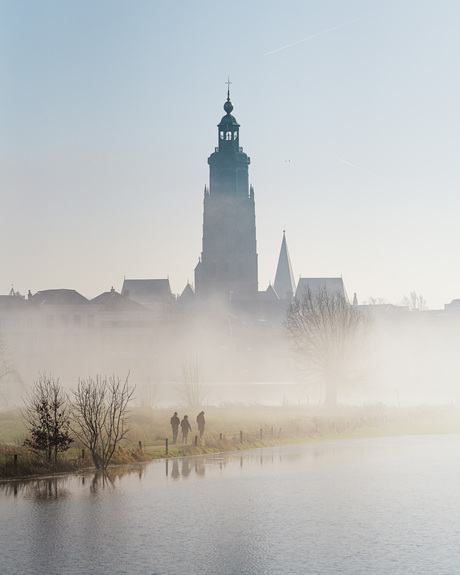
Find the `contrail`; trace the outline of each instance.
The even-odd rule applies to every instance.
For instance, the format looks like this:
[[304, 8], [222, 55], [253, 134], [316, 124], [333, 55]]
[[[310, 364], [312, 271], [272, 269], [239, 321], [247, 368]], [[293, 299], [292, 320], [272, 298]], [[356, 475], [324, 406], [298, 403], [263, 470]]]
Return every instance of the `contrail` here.
[[364, 16], [354, 19], [333, 27], [320, 32], [314, 34], [307, 37], [284, 46], [266, 53], [262, 55], [267, 56], [279, 52], [283, 50], [299, 44], [315, 38], [333, 31], [347, 26], [367, 18], [371, 15], [369, 14]]
[[376, 178], [380, 178], [375, 174], [373, 173], [363, 169], [348, 161], [344, 159], [340, 158], [339, 157], [339, 161], [361, 172], [372, 176]]

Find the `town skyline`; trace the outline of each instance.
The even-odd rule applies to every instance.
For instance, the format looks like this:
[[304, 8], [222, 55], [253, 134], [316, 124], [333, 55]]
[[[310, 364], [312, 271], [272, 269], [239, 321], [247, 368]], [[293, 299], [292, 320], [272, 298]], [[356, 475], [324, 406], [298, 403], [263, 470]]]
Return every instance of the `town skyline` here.
[[[455, 2], [443, 2], [434, 7], [413, 2], [388, 2], [383, 10], [374, 11], [362, 0], [346, 5], [334, 0], [314, 7], [293, 0], [282, 7], [236, 2], [229, 8], [208, 4], [159, 6], [136, 2], [129, 7], [120, 2], [58, 5], [48, 0], [39, 4], [3, 4], [3, 92], [1, 109], [4, 205], [0, 240], [2, 244], [0, 293], [7, 294], [12, 287], [23, 294], [57, 288], [73, 289], [90, 299], [114, 287], [119, 292], [124, 278], [169, 278], [173, 293], [180, 294], [192, 275], [201, 251], [203, 187], [210, 182], [207, 160], [217, 144], [217, 125], [223, 114], [228, 74], [235, 117], [241, 126], [241, 144], [251, 159], [249, 178], [255, 190], [259, 291], [273, 284], [282, 237], [285, 229], [295, 277], [343, 277], [350, 298], [356, 291], [360, 303], [374, 296], [397, 304], [412, 291], [422, 294], [432, 310], [460, 296], [460, 272], [453, 266], [460, 237], [455, 218], [459, 207], [456, 121], [459, 80], [453, 75], [459, 44], [454, 24], [460, 10]], [[230, 32], [221, 25], [231, 15], [235, 28]]]

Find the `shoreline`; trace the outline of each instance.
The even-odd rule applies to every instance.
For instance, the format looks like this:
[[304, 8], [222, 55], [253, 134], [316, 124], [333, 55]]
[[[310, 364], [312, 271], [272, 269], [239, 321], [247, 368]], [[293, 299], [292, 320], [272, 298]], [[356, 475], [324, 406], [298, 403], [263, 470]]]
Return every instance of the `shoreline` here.
[[[170, 438], [169, 410], [134, 410], [132, 416], [133, 427], [130, 440], [118, 449], [108, 470], [125, 465], [132, 466], [156, 460], [234, 452], [244, 450], [302, 443], [309, 443], [336, 440], [413, 435], [460, 433], [460, 408], [455, 406], [422, 406], [406, 408], [376, 405], [372, 406], [339, 406], [333, 409], [327, 409], [322, 406], [268, 407], [263, 406], [214, 408], [210, 406], [206, 407], [207, 427], [203, 440], [195, 439], [196, 430], [192, 431], [190, 444], [169, 444], [167, 455], [165, 437]], [[20, 419], [13, 413], [2, 413], [0, 417], [0, 455], [0, 483], [32, 479], [53, 478], [88, 471], [97, 471], [88, 452], [84, 461], [76, 448], [62, 455], [55, 470], [41, 461], [21, 446], [24, 437]], [[16, 426], [15, 443], [7, 444], [5, 432], [13, 422]], [[14, 452], [19, 454], [15, 465], [13, 458]]]
[[[443, 417], [439, 419], [417, 420], [402, 422], [393, 422], [375, 426], [305, 437], [289, 437], [274, 439], [263, 439], [249, 438], [241, 443], [239, 438], [224, 439], [220, 441], [210, 438], [197, 445], [192, 443], [171, 445], [169, 454], [160, 453], [158, 446], [151, 446], [141, 451], [143, 459], [121, 462], [117, 461], [109, 465], [105, 472], [122, 468], [133, 468], [146, 465], [154, 461], [163, 461], [189, 457], [198, 457], [258, 449], [287, 445], [306, 444], [355, 439], [370, 439], [387, 437], [460, 434], [460, 418], [448, 421]], [[92, 465], [71, 470], [60, 470], [53, 472], [47, 469], [45, 473], [17, 475], [9, 477], [0, 478], [0, 484], [17, 482], [55, 479], [60, 477], [75, 476], [90, 473], [105, 473]]]

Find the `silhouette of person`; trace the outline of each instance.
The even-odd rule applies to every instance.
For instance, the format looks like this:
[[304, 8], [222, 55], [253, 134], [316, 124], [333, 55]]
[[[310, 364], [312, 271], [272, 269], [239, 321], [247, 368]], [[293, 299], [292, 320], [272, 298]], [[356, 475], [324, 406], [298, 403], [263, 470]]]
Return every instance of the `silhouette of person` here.
[[191, 431], [191, 427], [190, 423], [188, 419], [188, 415], [184, 415], [184, 417], [180, 424], [182, 429], [182, 431], [183, 443], [187, 444], [187, 440], [189, 431]]
[[171, 472], [171, 476], [172, 478], [177, 480], [180, 476], [178, 461], [175, 459], [173, 459], [173, 467]]
[[205, 425], [204, 411], [201, 411], [198, 415], [196, 419], [197, 422], [200, 435], [200, 437], [201, 439], [204, 433]]
[[178, 429], [180, 424], [180, 420], [176, 412], [173, 413], [175, 414], [171, 417], [170, 422], [172, 428], [173, 436], [173, 443], [174, 445], [177, 441]]
[[203, 477], [205, 474], [205, 466], [202, 459], [195, 459], [195, 473], [199, 476]]
[[189, 459], [185, 459], [183, 460], [182, 461], [182, 467], [181, 474], [183, 478], [185, 478], [189, 476], [192, 468]]

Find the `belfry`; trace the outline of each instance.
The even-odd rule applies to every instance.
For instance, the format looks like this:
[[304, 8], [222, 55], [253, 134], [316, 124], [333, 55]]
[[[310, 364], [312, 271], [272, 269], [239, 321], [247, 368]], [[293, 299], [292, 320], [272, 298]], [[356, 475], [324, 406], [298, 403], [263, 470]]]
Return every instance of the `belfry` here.
[[214, 298], [226, 301], [256, 300], [258, 292], [258, 265], [257, 260], [254, 191], [249, 184], [248, 168], [250, 159], [239, 144], [239, 125], [232, 114], [233, 106], [228, 89], [224, 110], [226, 114], [218, 125], [218, 146], [208, 159], [210, 170], [209, 188], [205, 187], [204, 197], [202, 250], [200, 259], [195, 269], [195, 289], [197, 297]]

